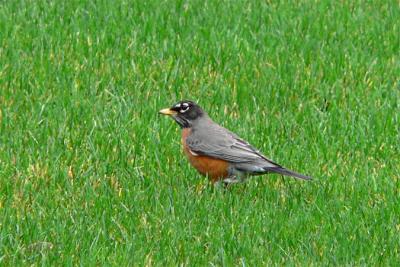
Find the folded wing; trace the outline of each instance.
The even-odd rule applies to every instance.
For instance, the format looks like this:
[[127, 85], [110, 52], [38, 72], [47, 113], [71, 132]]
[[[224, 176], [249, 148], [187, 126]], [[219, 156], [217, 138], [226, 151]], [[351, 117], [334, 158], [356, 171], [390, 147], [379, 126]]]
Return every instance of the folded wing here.
[[218, 125], [214, 124], [213, 127], [207, 129], [207, 133], [200, 130], [193, 131], [192, 134], [187, 137], [186, 143], [191, 151], [197, 154], [224, 160], [229, 162], [234, 163], [236, 169], [243, 172], [251, 174], [260, 174], [272, 172], [307, 180], [312, 178], [287, 169], [267, 158], [251, 145], [247, 142], [228, 130]]
[[217, 125], [212, 128], [212, 132], [208, 131], [207, 133], [195, 131], [185, 140], [190, 149], [197, 154], [225, 160], [234, 163], [249, 163], [273, 166], [281, 166], [276, 163], [268, 159], [247, 142], [228, 130]]

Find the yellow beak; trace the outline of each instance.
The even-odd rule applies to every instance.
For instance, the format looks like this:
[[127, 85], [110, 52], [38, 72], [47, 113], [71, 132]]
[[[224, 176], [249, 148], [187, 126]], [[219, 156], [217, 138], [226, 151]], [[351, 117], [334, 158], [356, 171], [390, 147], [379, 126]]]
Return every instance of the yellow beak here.
[[177, 112], [172, 110], [168, 108], [167, 108], [160, 110], [159, 113], [165, 115], [169, 115], [169, 116], [177, 114]]

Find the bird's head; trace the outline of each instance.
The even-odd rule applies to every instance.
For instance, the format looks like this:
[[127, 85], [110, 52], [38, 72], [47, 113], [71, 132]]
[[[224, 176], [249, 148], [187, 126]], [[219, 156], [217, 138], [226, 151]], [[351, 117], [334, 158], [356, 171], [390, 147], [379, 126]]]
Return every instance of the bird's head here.
[[182, 100], [171, 106], [173, 107], [163, 109], [158, 112], [161, 114], [170, 116], [183, 128], [188, 128], [192, 126], [195, 122], [206, 114], [201, 107], [194, 102], [189, 100]]

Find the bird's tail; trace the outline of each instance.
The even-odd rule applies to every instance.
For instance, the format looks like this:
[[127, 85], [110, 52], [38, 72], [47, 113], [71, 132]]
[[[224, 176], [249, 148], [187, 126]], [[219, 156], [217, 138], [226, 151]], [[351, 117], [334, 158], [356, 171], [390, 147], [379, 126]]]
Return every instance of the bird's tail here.
[[276, 167], [274, 168], [268, 168], [267, 171], [276, 173], [284, 175], [289, 176], [300, 179], [307, 180], [312, 180], [312, 178], [308, 176], [301, 174], [295, 172], [284, 168], [282, 167]]

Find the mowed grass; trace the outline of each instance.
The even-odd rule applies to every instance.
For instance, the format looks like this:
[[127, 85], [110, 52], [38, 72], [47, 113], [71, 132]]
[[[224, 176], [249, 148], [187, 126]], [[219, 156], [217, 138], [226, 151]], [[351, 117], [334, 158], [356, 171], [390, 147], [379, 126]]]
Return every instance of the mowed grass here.
[[[99, 265], [197, 266], [202, 265], [229, 266], [282, 265], [400, 265], [400, 134], [400, 10], [398, 1], [126, 1], [41, 1], [1, 1], [0, 6], [0, 265], [88, 266]], [[158, 115], [157, 111], [181, 99], [191, 99], [199, 102], [214, 120], [245, 138], [272, 159], [289, 168], [315, 177], [311, 183], [277, 175], [260, 176], [226, 190], [211, 185], [190, 166], [181, 152], [179, 127], [171, 120]]]

